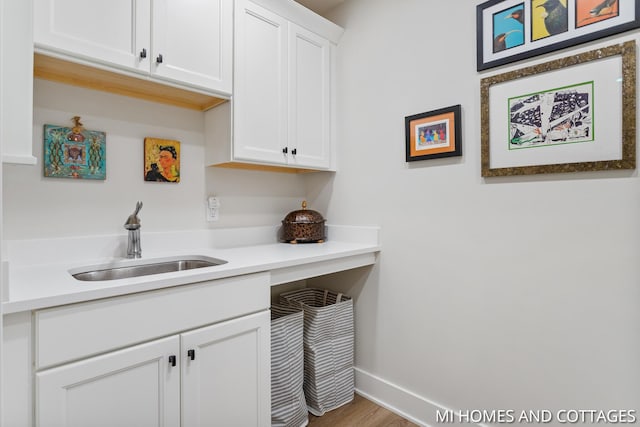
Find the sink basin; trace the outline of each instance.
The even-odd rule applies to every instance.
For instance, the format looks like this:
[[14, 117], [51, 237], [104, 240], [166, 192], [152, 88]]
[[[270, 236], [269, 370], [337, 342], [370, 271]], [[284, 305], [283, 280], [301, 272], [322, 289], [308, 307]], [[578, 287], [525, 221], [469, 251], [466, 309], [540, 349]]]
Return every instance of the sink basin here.
[[160, 260], [160, 259], [139, 261], [125, 261], [119, 264], [113, 265], [94, 266], [87, 270], [69, 271], [74, 278], [81, 281], [104, 281], [121, 279], [188, 270], [215, 266], [227, 263], [227, 261], [209, 257], [193, 256], [182, 257]]

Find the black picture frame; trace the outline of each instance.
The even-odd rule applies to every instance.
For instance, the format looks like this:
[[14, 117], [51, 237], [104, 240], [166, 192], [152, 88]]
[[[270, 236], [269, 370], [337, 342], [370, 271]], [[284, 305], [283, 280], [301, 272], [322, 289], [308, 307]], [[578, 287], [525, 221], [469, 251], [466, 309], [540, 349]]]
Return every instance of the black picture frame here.
[[462, 156], [461, 105], [447, 107], [405, 117], [405, 126], [406, 162], [458, 156]]
[[[536, 26], [536, 22], [540, 22], [540, 14], [546, 11], [546, 7], [540, 4], [551, 0], [489, 0], [477, 6], [476, 14], [477, 34], [477, 72], [482, 71], [585, 43], [640, 27], [640, 0], [613, 0], [613, 6], [597, 15], [590, 14], [598, 8], [589, 9], [592, 2], [602, 4], [604, 0], [566, 0], [567, 14], [566, 26], [560, 26], [557, 33], [542, 37], [534, 36], [534, 29], [540, 27], [543, 32], [549, 24], [545, 21], [543, 30], [541, 25]], [[507, 21], [498, 19], [499, 13], [506, 13], [511, 8], [518, 9], [522, 6], [522, 13], [516, 16], [506, 15], [504, 19], [510, 18], [512, 23], [517, 24], [522, 20], [520, 30], [517, 25], [513, 30], [501, 32], [497, 25]], [[518, 37], [512, 46], [497, 46], [498, 43]], [[491, 28], [486, 27], [491, 21]]]

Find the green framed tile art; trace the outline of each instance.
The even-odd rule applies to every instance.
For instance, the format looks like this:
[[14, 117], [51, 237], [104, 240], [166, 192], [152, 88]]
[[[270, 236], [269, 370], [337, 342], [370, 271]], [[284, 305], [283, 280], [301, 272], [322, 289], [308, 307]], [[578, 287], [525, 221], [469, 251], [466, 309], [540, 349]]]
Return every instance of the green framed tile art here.
[[90, 179], [97, 180], [106, 180], [106, 132], [86, 130], [79, 121], [79, 117], [73, 117], [76, 124], [73, 128], [47, 124], [44, 125], [44, 176], [54, 178]]

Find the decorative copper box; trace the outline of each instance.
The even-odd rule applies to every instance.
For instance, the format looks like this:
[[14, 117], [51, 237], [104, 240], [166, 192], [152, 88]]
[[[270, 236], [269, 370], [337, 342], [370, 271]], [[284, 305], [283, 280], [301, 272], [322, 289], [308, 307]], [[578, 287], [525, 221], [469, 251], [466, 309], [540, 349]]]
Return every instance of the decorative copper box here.
[[302, 210], [291, 211], [282, 222], [283, 226], [282, 230], [283, 234], [283, 240], [289, 243], [322, 243], [325, 239], [325, 220], [319, 212], [306, 209], [307, 205], [306, 201], [302, 201]]

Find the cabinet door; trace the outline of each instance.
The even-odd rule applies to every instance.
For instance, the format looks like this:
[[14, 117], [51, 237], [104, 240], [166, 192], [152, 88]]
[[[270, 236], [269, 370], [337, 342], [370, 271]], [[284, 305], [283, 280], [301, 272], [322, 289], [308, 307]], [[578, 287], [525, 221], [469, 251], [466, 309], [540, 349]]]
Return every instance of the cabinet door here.
[[246, 0], [238, 0], [236, 4], [234, 97], [234, 132], [233, 159], [238, 160], [246, 160], [265, 163], [286, 164], [287, 156], [282, 150], [287, 147], [287, 65], [286, 61], [287, 39], [287, 21], [282, 17]]
[[289, 28], [289, 147], [291, 154], [289, 163], [299, 167], [330, 168], [330, 153], [330, 93], [330, 45], [329, 41], [291, 22]]
[[180, 367], [169, 364], [169, 356], [174, 355], [179, 360], [179, 336], [174, 336], [43, 371], [36, 374], [36, 423], [38, 427], [53, 426], [96, 427], [131, 426], [142, 427], [161, 426], [180, 426]]
[[[34, 0], [34, 41], [36, 46], [92, 61], [102, 62], [109, 65], [114, 65], [132, 71], [149, 72], [150, 30], [150, 0], [112, 0], [105, 2], [78, 0]], [[140, 55], [144, 48], [146, 57]]]
[[32, 155], [33, 103], [33, 52], [32, 5], [30, 1], [22, 1], [1, 0], [0, 5], [0, 57], [0, 94], [0, 137], [3, 162], [22, 164], [36, 164], [36, 158]]
[[259, 313], [225, 322], [191, 332], [182, 335], [183, 409], [182, 427], [198, 427], [217, 426], [233, 427], [270, 426], [270, 315], [268, 311]]
[[152, 73], [168, 79], [230, 94], [232, 81], [233, 11], [233, 2], [228, 0], [189, 1], [178, 0], [153, 0], [152, 37], [153, 42]]

